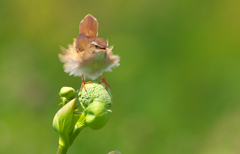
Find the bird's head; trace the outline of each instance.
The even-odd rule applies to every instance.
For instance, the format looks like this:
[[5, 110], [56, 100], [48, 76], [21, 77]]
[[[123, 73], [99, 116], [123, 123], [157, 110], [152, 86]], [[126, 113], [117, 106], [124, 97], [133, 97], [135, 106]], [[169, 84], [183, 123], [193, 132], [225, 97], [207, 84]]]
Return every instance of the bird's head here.
[[106, 41], [102, 38], [97, 38], [93, 40], [89, 43], [89, 48], [91, 53], [94, 54], [98, 54], [106, 52], [108, 48], [108, 44], [107, 41]]

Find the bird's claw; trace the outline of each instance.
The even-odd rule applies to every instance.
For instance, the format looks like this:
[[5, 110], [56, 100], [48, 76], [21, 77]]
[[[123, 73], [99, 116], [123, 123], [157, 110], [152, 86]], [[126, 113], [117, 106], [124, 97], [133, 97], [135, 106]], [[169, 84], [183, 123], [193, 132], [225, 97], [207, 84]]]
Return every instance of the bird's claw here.
[[82, 82], [80, 90], [81, 92], [83, 87], [87, 93], [87, 91], [85, 85], [86, 84], [93, 83], [91, 81], [85, 82], [83, 78], [83, 74], [82, 77]]
[[81, 86], [80, 90], [81, 92], [83, 87], [87, 93], [87, 91], [85, 85], [86, 84], [93, 83], [91, 81], [87, 82], [85, 82], [83, 81], [81, 85]]
[[111, 88], [109, 84], [107, 83], [105, 78], [104, 77], [100, 75], [100, 76], [102, 79], [99, 83], [99, 84], [104, 82], [106, 89], [109, 87], [110, 88]]

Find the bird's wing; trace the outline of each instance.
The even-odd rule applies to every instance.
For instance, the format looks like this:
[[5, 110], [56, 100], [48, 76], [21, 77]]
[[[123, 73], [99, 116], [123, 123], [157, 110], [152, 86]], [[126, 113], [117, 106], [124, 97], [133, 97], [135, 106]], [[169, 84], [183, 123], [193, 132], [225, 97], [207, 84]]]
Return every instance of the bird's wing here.
[[81, 33], [78, 37], [76, 41], [75, 47], [76, 47], [77, 52], [82, 52], [86, 50], [87, 46], [89, 43], [90, 42], [95, 39], [97, 39], [91, 36], [86, 35], [85, 33]]
[[91, 15], [89, 13], [88, 15], [84, 17], [84, 19], [80, 22], [79, 29], [79, 34], [84, 33], [89, 36], [94, 37], [96, 38], [98, 33], [98, 24], [97, 20]]

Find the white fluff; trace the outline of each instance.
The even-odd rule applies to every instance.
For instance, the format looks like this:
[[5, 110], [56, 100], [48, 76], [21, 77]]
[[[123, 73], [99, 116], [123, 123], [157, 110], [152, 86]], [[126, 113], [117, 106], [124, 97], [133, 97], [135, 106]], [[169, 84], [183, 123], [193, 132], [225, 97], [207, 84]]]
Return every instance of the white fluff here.
[[63, 52], [63, 55], [59, 54], [60, 61], [64, 63], [64, 71], [70, 75], [79, 76], [85, 75], [83, 77], [87, 77], [93, 80], [95, 80], [100, 74], [101, 76], [103, 72], [111, 72], [113, 68], [119, 66], [120, 57], [116, 55], [113, 55], [112, 52], [113, 47], [111, 47], [105, 52], [98, 54], [96, 54], [86, 53], [86, 51], [78, 53], [77, 52], [75, 48], [75, 45], [76, 39], [74, 39], [73, 45], [69, 45], [69, 49], [66, 49], [62, 48]]

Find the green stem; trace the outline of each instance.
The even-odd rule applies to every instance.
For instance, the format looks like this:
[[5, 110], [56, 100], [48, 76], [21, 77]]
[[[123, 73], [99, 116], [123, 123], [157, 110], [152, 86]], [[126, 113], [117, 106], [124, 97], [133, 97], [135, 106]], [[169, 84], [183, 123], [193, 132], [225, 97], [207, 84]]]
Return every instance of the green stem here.
[[71, 134], [70, 135], [70, 144], [71, 146], [73, 142], [83, 128], [86, 127], [85, 119], [86, 121], [85, 117], [85, 113], [83, 112], [80, 117], [76, 123], [74, 128]]
[[68, 149], [69, 148], [63, 147], [59, 145], [58, 149], [57, 154], [66, 154]]
[[71, 135], [70, 140], [70, 145], [74, 144], [73, 143], [73, 142], [78, 135], [82, 129], [83, 128], [77, 128], [79, 129], [74, 129]]

